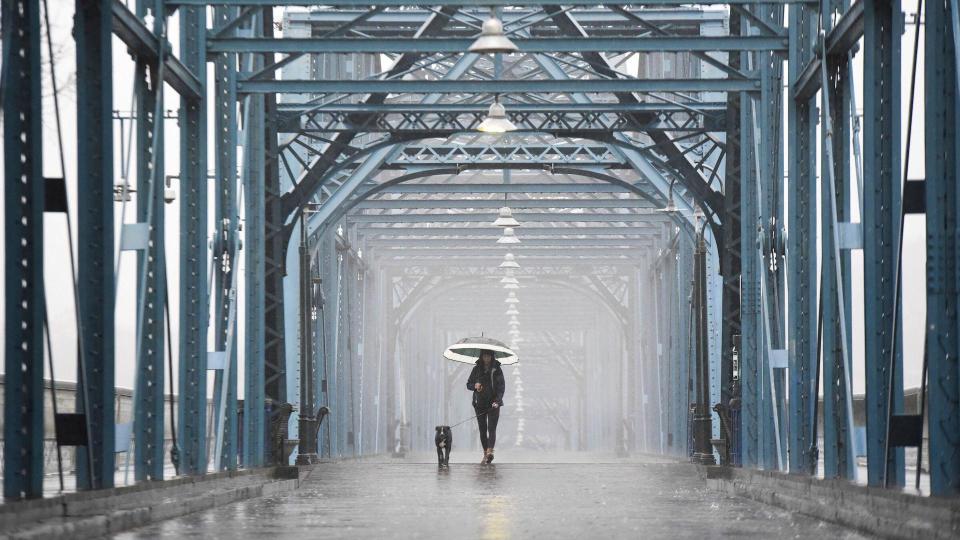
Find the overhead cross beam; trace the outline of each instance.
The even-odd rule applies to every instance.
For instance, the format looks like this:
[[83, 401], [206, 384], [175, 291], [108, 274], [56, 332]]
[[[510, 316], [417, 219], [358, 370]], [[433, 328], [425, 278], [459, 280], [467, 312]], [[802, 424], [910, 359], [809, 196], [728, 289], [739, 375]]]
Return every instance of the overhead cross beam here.
[[[689, 37], [671, 36], [656, 36], [652, 37], [597, 37], [576, 39], [562, 38], [530, 38], [514, 39], [515, 43], [523, 53], [638, 52], [742, 51], [772, 51], [785, 52], [787, 48], [786, 38], [775, 36], [693, 36]], [[212, 38], [208, 40], [208, 53], [256, 53], [273, 52], [303, 54], [359, 53], [380, 54], [384, 52], [425, 54], [446, 53], [464, 53], [473, 42], [473, 38], [369, 38]]]
[[627, 79], [612, 79], [516, 80], [472, 80], [466, 79], [430, 80], [373, 79], [355, 81], [343, 80], [254, 80], [246, 79], [238, 80], [237, 86], [239, 94], [371, 94], [385, 97], [390, 94], [472, 94], [477, 93], [510, 94], [532, 93], [538, 94], [577, 93], [719, 92], [760, 91], [760, 81], [755, 79]]

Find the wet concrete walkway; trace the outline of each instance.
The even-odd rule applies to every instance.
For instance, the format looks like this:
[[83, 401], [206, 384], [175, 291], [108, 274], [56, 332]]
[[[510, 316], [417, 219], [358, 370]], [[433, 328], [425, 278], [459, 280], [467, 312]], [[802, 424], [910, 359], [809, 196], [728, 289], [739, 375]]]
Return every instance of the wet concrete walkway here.
[[440, 470], [428, 455], [418, 459], [392, 460], [388, 458], [320, 464], [299, 490], [225, 506], [121, 534], [115, 538], [245, 538], [266, 540], [276, 538], [442, 538], [446, 539], [569, 538], [863, 538], [846, 529], [745, 499], [731, 498], [706, 489], [693, 467], [654, 458], [617, 459], [606, 456], [575, 454], [543, 456], [503, 453], [494, 465], [486, 466], [454, 461], [449, 469]]

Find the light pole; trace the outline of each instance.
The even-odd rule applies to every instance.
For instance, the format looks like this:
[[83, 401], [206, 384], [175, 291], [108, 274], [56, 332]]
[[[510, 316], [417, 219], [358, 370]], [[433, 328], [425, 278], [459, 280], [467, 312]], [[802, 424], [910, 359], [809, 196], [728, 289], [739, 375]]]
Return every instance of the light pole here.
[[312, 307], [313, 301], [310, 258], [305, 214], [315, 210], [313, 205], [307, 205], [300, 214], [300, 244], [299, 248], [300, 268], [300, 339], [301, 343], [300, 360], [300, 405], [298, 425], [299, 437], [299, 450], [296, 465], [309, 465], [318, 462], [316, 434], [319, 426], [315, 413], [315, 402], [313, 378]]

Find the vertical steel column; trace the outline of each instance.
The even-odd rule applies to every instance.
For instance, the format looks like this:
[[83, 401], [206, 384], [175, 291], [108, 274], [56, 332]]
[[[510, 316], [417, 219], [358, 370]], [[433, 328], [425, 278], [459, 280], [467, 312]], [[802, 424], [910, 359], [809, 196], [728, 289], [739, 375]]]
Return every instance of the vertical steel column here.
[[[727, 96], [724, 189], [723, 244], [720, 260], [723, 283], [722, 298], [722, 318], [720, 386], [720, 406], [729, 412], [731, 399], [740, 399], [739, 376], [739, 366], [734, 366], [734, 357], [740, 353], [736, 348], [741, 332], [740, 293], [742, 236], [741, 238], [741, 138], [741, 93], [729, 92]], [[742, 27], [741, 16], [731, 11], [729, 19], [729, 35], [740, 36]], [[728, 63], [732, 69], [741, 69], [741, 55], [736, 52], [728, 52]], [[739, 439], [741, 433], [740, 426], [727, 425], [730, 437]], [[728, 439], [727, 448], [733, 448], [733, 441]], [[725, 433], [720, 436], [726, 440], [729, 436]]]
[[759, 249], [757, 244], [759, 216], [755, 162], [756, 143], [752, 127], [751, 98], [744, 94], [741, 98], [741, 192], [741, 333], [740, 379], [741, 387], [741, 460], [744, 467], [754, 467], [760, 464], [760, 403], [758, 398], [761, 372], [760, 303]]
[[[78, 411], [86, 414], [92, 448], [76, 447], [78, 486], [97, 489], [112, 487], [114, 478], [114, 262], [113, 244], [114, 225], [112, 187], [113, 183], [112, 67], [112, 15], [111, 2], [107, 0], [76, 0], [77, 96], [78, 266], [79, 326], [84, 372], [78, 378], [87, 388], [77, 393]], [[88, 470], [91, 456], [94, 470]]]
[[[841, 280], [837, 280], [834, 238], [834, 228], [850, 220], [850, 146], [849, 127], [850, 109], [849, 88], [846, 79], [849, 69], [847, 56], [829, 56], [825, 59], [828, 86], [821, 91], [827, 93], [832, 130], [832, 163], [826, 157], [828, 140], [823, 137], [821, 188], [823, 319], [822, 336], [824, 395], [823, 417], [824, 437], [824, 476], [829, 477], [853, 478], [855, 466], [854, 448], [850, 448], [850, 431], [855, 427], [848, 424], [847, 414], [848, 400], [846, 375], [852, 366], [844, 367], [842, 336], [846, 336], [846, 350], [851, 351], [851, 331], [850, 250], [840, 248]], [[825, 7], [824, 20], [826, 31], [830, 31], [831, 8]], [[833, 223], [833, 214], [829, 199], [832, 195], [836, 201], [837, 223]], [[831, 185], [831, 175], [828, 169], [832, 165], [836, 192]], [[838, 288], [844, 300], [843, 307], [838, 304]], [[846, 317], [841, 319], [840, 309], [845, 311]], [[831, 0], [826, 0], [823, 6], [831, 6]], [[845, 320], [845, 332], [841, 330], [841, 323]]]
[[[137, 251], [138, 298], [143, 304], [137, 306], [139, 326], [135, 396], [134, 432], [135, 480], [163, 479], [164, 408], [165, 336], [164, 316], [166, 288], [164, 225], [165, 221], [162, 184], [164, 180], [164, 146], [163, 83], [159, 80], [158, 67], [138, 58], [135, 69], [135, 90], [138, 115], [137, 124], [137, 222], [146, 224], [149, 231], [148, 247]], [[142, 19], [149, 14], [154, 17], [152, 32], [158, 37], [164, 34], [165, 17], [154, 9], [157, 3], [149, 0], [139, 0], [136, 6], [137, 16]]]
[[[783, 277], [779, 240], [783, 212], [782, 188], [783, 168], [781, 136], [782, 112], [782, 63], [780, 58], [769, 52], [756, 52], [755, 59], [761, 78], [761, 90], [757, 108], [750, 111], [758, 116], [752, 120], [757, 130], [754, 142], [758, 167], [757, 186], [760, 202], [759, 211], [763, 242], [758, 248], [762, 251], [761, 301], [762, 305], [758, 334], [760, 341], [759, 398], [760, 402], [762, 463], [765, 469], [779, 469], [785, 461], [782, 452], [786, 444], [783, 422], [785, 401], [785, 380], [783, 370], [772, 364], [771, 350], [783, 350]], [[758, 6], [750, 9], [761, 19], [774, 26], [782, 26], [783, 9], [775, 6]]]
[[931, 494], [943, 496], [957, 496], [960, 492], [960, 402], [960, 378], [958, 332], [958, 262], [957, 228], [958, 196], [957, 191], [960, 150], [956, 129], [960, 116], [960, 110], [957, 106], [958, 93], [956, 35], [958, 14], [956, 0], [934, 0], [925, 5], [925, 127], [927, 266], [927, 331], [926, 336], [929, 384], [929, 459]]
[[[236, 314], [237, 291], [233, 289], [234, 274], [237, 270], [239, 255], [236, 248], [238, 243], [239, 210], [237, 206], [237, 181], [236, 148], [237, 144], [236, 83], [237, 55], [232, 53], [218, 54], [214, 63], [215, 151], [216, 196], [215, 201], [215, 260], [218, 264], [215, 270], [213, 287], [215, 320], [214, 327], [214, 346], [217, 351], [231, 351], [225, 362], [229, 375], [224, 382], [223, 371], [215, 373], [214, 396], [214, 411], [221, 406], [221, 385], [226, 383], [225, 416], [224, 426], [217, 426], [224, 431], [221, 450], [221, 469], [235, 469], [237, 465], [237, 329], [236, 316], [230, 321], [231, 304]], [[237, 13], [237, 8], [217, 7], [214, 11], [215, 26], [219, 27], [227, 24]]]
[[206, 470], [207, 332], [209, 315], [207, 273], [207, 220], [206, 117], [205, 72], [206, 7], [180, 7], [181, 60], [199, 79], [204, 93], [198, 101], [181, 98], [180, 119], [181, 138], [180, 159], [181, 166], [180, 243], [180, 310], [179, 421], [182, 456], [181, 472], [190, 475], [204, 474]]
[[[265, 228], [264, 247], [264, 279], [263, 283], [265, 331], [264, 360], [265, 364], [264, 379], [266, 396], [276, 403], [287, 403], [286, 382], [286, 362], [284, 338], [283, 280], [290, 230], [283, 225], [287, 217], [283, 214], [280, 188], [277, 131], [277, 107], [275, 94], [268, 94], [263, 97], [264, 109], [264, 150], [266, 154], [263, 164]], [[273, 7], [267, 7], [262, 9], [261, 28], [263, 36], [270, 38], [274, 33]], [[273, 64], [276, 56], [272, 53], [260, 55], [265, 65]], [[265, 78], [273, 78], [276, 72], [272, 71]]]
[[[789, 471], [795, 473], [815, 474], [818, 459], [817, 434], [813, 432], [813, 412], [819, 391], [816, 384], [817, 340], [817, 291], [816, 214], [817, 202], [816, 174], [816, 108], [810, 99], [796, 99], [791, 97], [788, 102], [789, 143], [791, 150], [790, 178], [787, 183], [789, 211], [787, 258], [789, 277], [789, 393]], [[811, 60], [814, 30], [809, 8], [798, 4], [790, 7], [789, 33], [790, 37], [789, 80], [791, 84], [797, 80], [803, 68]]]
[[44, 182], [42, 166], [40, 0], [13, 0], [2, 2], [2, 29], [5, 83], [3, 87], [4, 158], [5, 312], [4, 493], [5, 498], [42, 497], [44, 428], [43, 393], [44, 356], [43, 333], [44, 317], [43, 240]]
[[[890, 448], [888, 461], [884, 465], [884, 454], [887, 436], [888, 400], [892, 391], [892, 413], [901, 413], [903, 408], [903, 364], [900, 334], [903, 328], [895, 308], [897, 304], [895, 283], [897, 268], [901, 201], [900, 187], [900, 39], [902, 28], [899, 0], [875, 0], [864, 3], [864, 177], [871, 180], [864, 188], [862, 220], [864, 239], [864, 290], [869, 292], [864, 298], [866, 401], [866, 428], [868, 481], [870, 485], [882, 485], [885, 474], [889, 484], [904, 485], [904, 448]], [[894, 358], [894, 386], [889, 388], [889, 364], [892, 354]], [[895, 352], [890, 349], [895, 341], [897, 345]]]
[[[244, 352], [245, 374], [243, 464], [247, 467], [263, 466], [265, 460], [264, 327], [264, 296], [263, 292], [264, 270], [264, 201], [263, 162], [265, 158], [263, 142], [263, 95], [247, 95], [244, 102], [244, 169], [243, 173], [244, 191], [245, 241], [245, 341]], [[250, 72], [263, 68], [259, 55], [248, 55]]]

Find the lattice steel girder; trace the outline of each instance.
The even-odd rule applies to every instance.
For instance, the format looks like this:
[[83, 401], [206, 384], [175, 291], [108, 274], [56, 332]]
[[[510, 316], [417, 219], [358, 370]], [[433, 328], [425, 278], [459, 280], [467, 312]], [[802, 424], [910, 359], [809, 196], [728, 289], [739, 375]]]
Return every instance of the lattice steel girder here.
[[[420, 199], [374, 199], [362, 201], [354, 207], [358, 210], [387, 209], [496, 209], [504, 206], [504, 200], [498, 199]], [[595, 209], [604, 208], [651, 209], [655, 206], [645, 199], [583, 199], [569, 198], [561, 199], [557, 198], [545, 199], [514, 199], [508, 201], [510, 207], [514, 209], [521, 208], [554, 208], [558, 209], [575, 208], [588, 208]], [[487, 212], [487, 216], [495, 215]]]
[[574, 247], [595, 248], [600, 247], [627, 248], [650, 245], [650, 242], [643, 238], [598, 238], [594, 237], [576, 238], [530, 237], [523, 236], [521, 244], [513, 244], [508, 248], [495, 243], [496, 238], [484, 239], [465, 238], [461, 239], [428, 239], [424, 238], [406, 239], [367, 239], [367, 245], [371, 247], [388, 247], [409, 249], [436, 248], [500, 247], [504, 254], [508, 251], [517, 252], [524, 250], [537, 250], [558, 247]]
[[[264, 353], [265, 331], [264, 297], [263, 290], [265, 267], [264, 247], [265, 237], [264, 148], [264, 96], [249, 96], [242, 101], [244, 143], [243, 166], [244, 212], [245, 228], [244, 232], [245, 284], [245, 384], [243, 450], [243, 466], [256, 467], [264, 465], [265, 457], [265, 373]], [[257, 55], [249, 62], [255, 67], [262, 66], [262, 61]]]
[[[752, 36], [651, 36], [645, 37], [539, 38], [519, 38], [512, 40], [523, 53], [577, 53], [586, 51], [601, 52], [679, 52], [702, 51], [769, 51], [786, 52], [786, 37]], [[469, 38], [378, 38], [373, 39], [359, 38], [252, 38], [208, 39], [208, 49], [210, 53], [232, 52], [239, 53], [258, 53], [267, 52], [319, 54], [342, 53], [411, 53], [424, 54], [447, 53], [462, 53], [467, 50], [475, 39]]]
[[[361, 24], [365, 35], [370, 35], [377, 30], [393, 33], [397, 33], [398, 29], [409, 30], [415, 25], [420, 24], [433, 13], [429, 8], [405, 7], [401, 9], [392, 9], [375, 14]], [[668, 6], [654, 7], [645, 6], [639, 9], [633, 8], [631, 12], [642, 10], [642, 15], [645, 20], [657, 23], [676, 25], [682, 23], [696, 25], [706, 22], [720, 22], [726, 18], [726, 14], [718, 10], [678, 10]], [[366, 11], [368, 7], [364, 5], [363, 9], [343, 7], [289, 13], [288, 17], [298, 23], [310, 23], [323, 28], [335, 28], [355, 20], [357, 16]], [[589, 28], [621, 30], [626, 27], [632, 31], [636, 28], [636, 23], [616, 12], [600, 7], [583, 7], [575, 9], [574, 13], [582, 25]], [[518, 7], [513, 3], [513, 9], [500, 13], [510, 32], [509, 26], [514, 22], [527, 21], [538, 13], [538, 6]], [[359, 25], [355, 24], [350, 28], [357, 29]]]
[[[852, 4], [826, 35], [826, 52], [828, 57], [846, 57], [848, 53], [857, 43], [863, 35], [864, 29], [864, 6], [866, 2], [858, 1]], [[791, 81], [791, 91], [795, 99], [807, 99], [813, 97], [821, 87], [821, 55], [813, 55], [796, 80]]]
[[[610, 113], [651, 112], [664, 113], [683, 112], [691, 114], [711, 114], [722, 115], [726, 105], [721, 102], [700, 102], [677, 104], [655, 102], [625, 103], [527, 103], [511, 102], [507, 104], [511, 113]], [[382, 114], [393, 113], [397, 114], [412, 113], [454, 113], [487, 112], [491, 104], [485, 103], [470, 104], [464, 103], [403, 103], [363, 104], [335, 103], [324, 105], [315, 105], [300, 103], [282, 103], [277, 106], [280, 114], [340, 113], [377, 113]]]
[[5, 498], [37, 498], [43, 495], [44, 432], [44, 342], [43, 225], [44, 195], [41, 88], [40, 0], [2, 2], [2, 46], [5, 53], [3, 71], [11, 77], [2, 87], [4, 168], [4, 246], [5, 313], [4, 358], [5, 366], [3, 480]]
[[84, 372], [79, 379], [86, 387], [78, 396], [78, 412], [84, 411], [90, 431], [91, 448], [78, 447], [76, 464], [79, 486], [97, 489], [113, 487], [114, 478], [115, 448], [113, 443], [115, 430], [114, 369], [114, 272], [113, 155], [112, 94], [111, 0], [78, 0], [76, 4], [77, 96], [77, 112], [78, 282], [84, 285], [78, 288], [81, 340]]
[[[512, 252], [523, 266], [524, 261], [545, 264], [549, 261], [562, 261], [562, 264], [573, 264], [579, 262], [586, 264], [595, 264], [599, 261], [621, 264], [635, 264], [647, 260], [635, 255], [642, 251], [638, 249], [580, 248], [573, 250], [568, 248], [548, 251], [540, 250], [519, 250]], [[448, 265], [454, 256], [457, 260], [499, 261], [507, 251], [503, 248], [475, 249], [442, 248], [436, 249], [401, 250], [389, 248], [382, 248], [375, 251], [375, 256], [378, 260], [386, 259], [398, 262], [405, 261], [416, 261], [416, 264], [422, 264], [426, 260], [444, 261]]]
[[486, 168], [505, 169], [524, 169], [528, 168], [548, 170], [559, 165], [576, 165], [580, 167], [631, 168], [610, 146], [602, 144], [549, 144], [532, 142], [528, 144], [508, 146], [502, 144], [492, 145], [468, 145], [446, 144], [435, 145], [413, 144], [399, 148], [393, 157], [381, 165], [381, 170], [400, 168], [408, 170], [433, 168], [437, 165], [456, 165], [460, 167], [468, 166], [472, 169]]
[[[592, 6], [595, 2], [576, 1], [572, 3], [559, 0], [456, 0], [452, 2], [445, 2], [444, 5], [451, 6], [488, 8], [495, 7], [526, 7], [579, 5]], [[434, 5], [420, 1], [412, 0], [338, 0], [334, 3], [339, 7], [357, 7], [368, 8], [372, 6], [401, 7], [405, 6]], [[234, 6], [313, 6], [317, 4], [308, 0], [217, 0], [217, 5]], [[692, 4], [701, 5], [726, 5], [755, 4], [756, 0], [709, 0], [694, 2], [690, 0], [645, 0], [641, 3], [646, 6], [687, 6]], [[168, 6], [196, 5], [208, 5], [211, 0], [164, 0]], [[771, 0], [765, 4], [780, 5], [799, 3], [816, 4], [817, 0]], [[615, 0], [602, 3], [608, 6], [628, 6], [637, 4], [636, 0]]]
[[[540, 111], [536, 113], [517, 112], [507, 103], [507, 116], [517, 126], [514, 135], [528, 131], [549, 133], [558, 138], [573, 138], [586, 137], [591, 133], [596, 138], [604, 138], [612, 132], [645, 132], [658, 131], [681, 132], [705, 132], [725, 130], [725, 123], [722, 117], [691, 114], [685, 111], [650, 114], [643, 123], [634, 115], [609, 113]], [[280, 125], [280, 131], [290, 133], [319, 133], [343, 131], [377, 133], [388, 132], [399, 138], [410, 140], [417, 138], [445, 138], [463, 131], [475, 131], [488, 114], [484, 111], [386, 114], [312, 112], [304, 118], [290, 117]]]
[[[179, 349], [180, 354], [179, 405], [182, 459], [180, 474], [195, 475], [205, 474], [207, 467], [207, 428], [206, 424], [208, 291], [207, 274], [207, 166], [206, 150], [207, 128], [206, 100], [196, 101], [182, 98], [180, 113], [181, 210], [180, 215], [180, 316]], [[200, 75], [201, 86], [205, 85], [206, 71], [204, 44], [206, 28], [206, 7], [180, 9], [181, 51], [185, 64]]]
[[579, 93], [715, 92], [744, 92], [759, 91], [759, 81], [751, 78], [737, 79], [596, 79], [536, 80], [473, 80], [467, 79], [422, 81], [418, 80], [377, 79], [356, 81], [338, 80], [256, 80], [244, 79], [238, 82], [238, 92], [242, 94], [405, 94], [467, 94], [488, 93], [511, 94], [527, 93], [544, 94]]
[[[523, 223], [538, 222], [591, 222], [610, 223], [633, 222], [651, 222], [664, 223], [669, 221], [669, 217], [664, 213], [626, 214], [572, 213], [513, 213], [514, 217]], [[350, 215], [346, 218], [348, 223], [481, 223], [492, 223], [496, 218], [498, 214], [492, 213], [474, 214], [392, 214], [366, 215]], [[522, 227], [517, 231], [524, 231], [530, 227]]]
[[503, 184], [475, 183], [477, 184], [399, 184], [387, 187], [382, 192], [389, 193], [428, 193], [432, 194], [455, 193], [625, 193], [629, 191], [623, 187], [607, 183], [525, 183]]
[[[436, 236], [461, 236], [482, 237], [495, 240], [500, 236], [501, 228], [492, 226], [480, 227], [368, 227], [360, 229], [360, 233], [372, 238]], [[660, 228], [633, 226], [584, 227], [576, 226], [554, 226], [552, 227], [523, 227], [517, 234], [536, 236], [571, 236], [584, 235], [588, 236], [605, 235], [640, 235], [644, 236], [659, 233]]]
[[[161, 46], [157, 37], [121, 0], [112, 0], [113, 26], [113, 31], [134, 53], [141, 60], [155, 65], [159, 56]], [[164, 51], [164, 80], [181, 95], [190, 99], [199, 99], [202, 94], [202, 86], [194, 72], [189, 69], [175, 56], [170, 53], [170, 44], [165, 42], [162, 46]]]

